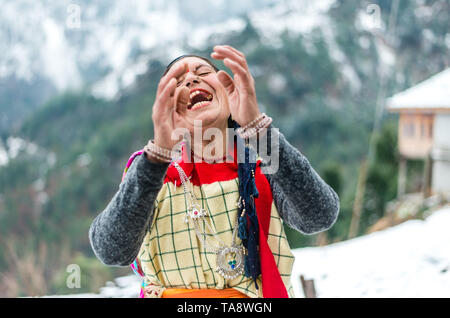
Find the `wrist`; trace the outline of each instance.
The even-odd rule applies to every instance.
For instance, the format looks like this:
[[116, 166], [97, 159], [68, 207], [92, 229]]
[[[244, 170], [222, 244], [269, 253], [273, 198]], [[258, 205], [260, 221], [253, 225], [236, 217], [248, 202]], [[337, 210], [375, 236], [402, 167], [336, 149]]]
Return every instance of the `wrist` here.
[[262, 113], [262, 114], [246, 125], [237, 129], [236, 131], [239, 136], [244, 139], [247, 139], [263, 132], [267, 128], [269, 127], [272, 122], [272, 118], [268, 116], [264, 113]]
[[246, 127], [250, 127], [256, 124], [258, 120], [260, 120], [264, 114], [259, 111], [259, 108], [258, 111], [253, 115], [248, 118], [247, 118], [245, 122], [239, 123], [242, 128]]
[[158, 158], [157, 157], [152, 155], [145, 151], [144, 150], [144, 154], [146, 159], [147, 160], [153, 163], [165, 163], [167, 162], [163, 160]]
[[173, 158], [177, 157], [177, 152], [167, 148], [162, 147], [156, 144], [153, 140], [149, 140], [147, 144], [146, 146], [145, 144], [144, 150], [147, 159], [153, 162], [167, 162], [165, 163], [171, 162]]

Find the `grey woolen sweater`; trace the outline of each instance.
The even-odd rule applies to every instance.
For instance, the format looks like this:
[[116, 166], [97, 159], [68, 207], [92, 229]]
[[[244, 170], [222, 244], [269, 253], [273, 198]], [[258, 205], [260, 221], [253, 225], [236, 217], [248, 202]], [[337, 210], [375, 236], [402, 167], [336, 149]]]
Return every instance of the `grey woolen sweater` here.
[[[97, 257], [106, 265], [126, 266], [132, 263], [136, 258], [149, 225], [153, 217], [153, 206], [158, 193], [162, 187], [168, 164], [151, 162], [143, 155], [139, 155], [134, 159], [117, 191], [105, 209], [92, 222], [89, 232], [90, 243]], [[304, 234], [314, 234], [329, 229], [335, 222], [339, 213], [339, 197], [331, 187], [325, 183], [312, 167], [307, 159], [300, 151], [293, 147], [277, 129], [269, 129], [268, 139], [277, 140], [269, 150], [277, 153], [279, 160], [279, 167], [277, 171], [266, 175], [272, 190], [274, 202], [283, 221], [289, 226]]]

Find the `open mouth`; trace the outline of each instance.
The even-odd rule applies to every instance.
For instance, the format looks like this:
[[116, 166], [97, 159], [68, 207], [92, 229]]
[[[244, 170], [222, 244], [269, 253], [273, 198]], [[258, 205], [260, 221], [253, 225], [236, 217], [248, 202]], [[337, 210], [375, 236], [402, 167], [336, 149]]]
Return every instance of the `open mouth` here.
[[190, 101], [187, 107], [190, 110], [195, 110], [206, 106], [210, 104], [212, 104], [211, 103], [213, 99], [213, 95], [209, 92], [207, 90], [201, 89], [194, 89], [194, 90], [190, 92]]

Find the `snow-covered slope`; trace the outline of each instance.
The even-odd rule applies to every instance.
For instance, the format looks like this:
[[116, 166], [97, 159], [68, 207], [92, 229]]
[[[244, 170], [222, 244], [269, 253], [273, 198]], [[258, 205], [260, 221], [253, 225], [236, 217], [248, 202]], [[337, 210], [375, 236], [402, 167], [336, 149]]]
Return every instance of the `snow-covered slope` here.
[[139, 297], [140, 288], [141, 282], [140, 278], [136, 275], [132, 274], [132, 275], [125, 276], [116, 278], [113, 282], [111, 281], [107, 282], [105, 287], [100, 288], [99, 293], [87, 293], [81, 294], [61, 295], [57, 295], [47, 296], [44, 298], [135, 298]]
[[411, 220], [394, 227], [350, 240], [322, 247], [305, 248], [297, 249], [293, 251], [296, 258], [292, 278], [292, 282], [298, 297], [303, 297], [299, 276], [304, 275], [306, 279], [314, 279], [316, 290], [319, 297], [450, 297], [450, 233], [448, 229], [450, 224], [450, 206], [435, 212], [423, 221], [419, 220]]

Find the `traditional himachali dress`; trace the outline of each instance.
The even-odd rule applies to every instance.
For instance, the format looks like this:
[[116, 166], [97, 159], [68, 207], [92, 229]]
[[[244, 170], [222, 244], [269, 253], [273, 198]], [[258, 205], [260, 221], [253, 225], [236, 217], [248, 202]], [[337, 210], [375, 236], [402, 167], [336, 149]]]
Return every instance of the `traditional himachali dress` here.
[[[196, 235], [193, 226], [186, 221], [187, 203], [179, 173], [173, 164], [152, 163], [138, 150], [130, 158], [125, 169], [119, 189], [107, 207], [93, 222], [89, 234], [93, 249], [102, 262], [109, 265], [131, 265], [136, 274], [142, 276], [143, 281], [140, 297], [163, 297], [167, 295], [190, 297], [189, 291], [199, 290], [211, 293], [201, 293], [199, 297], [294, 297], [290, 279], [294, 260], [283, 227], [283, 222], [304, 233], [311, 234], [325, 230], [333, 225], [339, 212], [339, 197], [317, 174], [303, 155], [286, 141], [283, 135], [276, 131], [279, 139], [278, 147], [280, 167], [274, 175], [266, 175], [261, 172], [261, 159], [257, 163], [254, 176], [259, 195], [255, 200], [259, 226], [259, 247], [261, 274], [255, 283], [252, 278], [242, 274], [233, 279], [226, 279], [216, 271], [216, 254], [206, 250]], [[223, 242], [231, 242], [238, 212], [239, 189], [238, 167], [235, 156], [234, 162], [215, 163], [178, 161], [179, 165], [190, 179], [196, 199], [208, 213], [205, 219]]]

